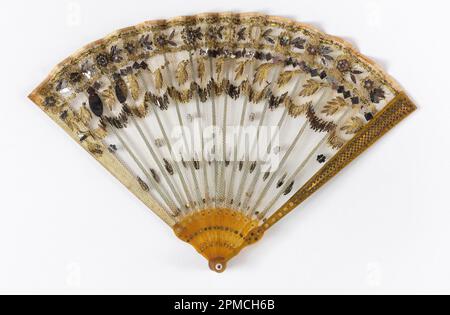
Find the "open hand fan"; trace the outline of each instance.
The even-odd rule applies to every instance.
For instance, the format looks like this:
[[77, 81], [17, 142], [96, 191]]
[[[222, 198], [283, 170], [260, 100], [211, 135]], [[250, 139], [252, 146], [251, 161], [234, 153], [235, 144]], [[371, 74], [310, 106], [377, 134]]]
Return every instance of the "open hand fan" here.
[[258, 241], [266, 231], [295, 208], [412, 111], [416, 108], [393, 80], [344, 41], [324, 34], [313, 28], [287, 19], [255, 14], [207, 14], [197, 16], [149, 22], [119, 31], [86, 47], [61, 63], [29, 97], [170, 227], [180, 239], [189, 243], [209, 261], [212, 271], [224, 272], [227, 262], [245, 247]]

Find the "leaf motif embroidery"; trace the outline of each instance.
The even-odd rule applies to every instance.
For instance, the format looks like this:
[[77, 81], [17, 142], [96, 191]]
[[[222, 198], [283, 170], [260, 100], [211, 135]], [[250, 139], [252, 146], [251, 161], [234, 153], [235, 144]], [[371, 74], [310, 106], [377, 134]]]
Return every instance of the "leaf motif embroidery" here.
[[235, 80], [238, 80], [243, 77], [245, 71], [246, 65], [247, 65], [249, 61], [247, 60], [245, 61], [243, 61], [238, 64], [235, 70]]
[[248, 80], [244, 80], [246, 81], [243, 81], [241, 85], [241, 89], [242, 93], [247, 94], [247, 96], [250, 92], [251, 88], [251, 86]]
[[264, 89], [258, 92], [253, 89], [249, 88], [250, 99], [251, 101], [252, 102], [256, 104], [260, 103], [269, 92], [269, 85], [267, 85]]
[[88, 127], [84, 124], [82, 122], [80, 117], [71, 111], [70, 110], [67, 114], [67, 116], [65, 119], [66, 125], [74, 132], [78, 132], [83, 133], [88, 132]]
[[218, 59], [216, 62], [216, 74], [218, 81], [223, 72], [224, 64], [224, 59]]
[[361, 118], [354, 116], [356, 117], [351, 117], [343, 127], [341, 127], [341, 130], [346, 132], [346, 134], [355, 134], [359, 132], [363, 127], [364, 126], [364, 122]]
[[102, 92], [101, 95], [104, 102], [110, 111], [113, 111], [116, 101], [115, 93], [112, 88], [113, 87], [110, 87]]
[[258, 83], [261, 84], [265, 81], [267, 80], [269, 72], [273, 68], [274, 64], [270, 63], [266, 63], [259, 66], [255, 74], [254, 83]]
[[188, 62], [189, 61], [182, 61], [178, 66], [178, 67], [176, 71], [176, 77], [177, 81], [180, 86], [185, 84], [187, 82], [189, 75], [187, 70]]
[[336, 150], [342, 148], [345, 144], [346, 143], [345, 139], [342, 138], [338, 136], [335, 130], [330, 134], [329, 140], [328, 138], [328, 143], [332, 148]]
[[139, 118], [144, 118], [147, 116], [148, 112], [148, 108], [145, 104], [145, 101], [144, 103], [138, 106], [135, 106], [131, 107], [133, 114]]
[[267, 29], [262, 35], [263, 38], [268, 42], [272, 44], [276, 43], [275, 42], [271, 35], [273, 32], [273, 30], [271, 29]]
[[299, 49], [304, 49], [304, 46], [306, 42], [306, 40], [302, 38], [298, 37], [296, 38], [291, 41], [291, 45], [296, 48]]
[[160, 68], [159, 68], [155, 71], [154, 75], [155, 85], [155, 87], [158, 91], [162, 89], [164, 82], [163, 76]]
[[102, 147], [99, 144], [91, 142], [87, 142], [87, 147], [90, 153], [98, 157], [99, 155], [100, 157], [103, 153]]
[[191, 100], [192, 96], [192, 91], [189, 89], [185, 90], [179, 91], [175, 94], [177, 94], [177, 99], [180, 103], [185, 104], [189, 102]]
[[205, 79], [206, 71], [206, 67], [204, 59], [203, 58], [198, 60], [198, 75], [200, 79], [200, 82], [203, 83]]
[[92, 118], [92, 115], [90, 111], [87, 107], [86, 105], [83, 105], [80, 110], [79, 114], [81, 121], [84, 125], [88, 126]]
[[347, 106], [347, 102], [341, 97], [337, 97], [328, 102], [328, 103], [324, 108], [322, 111], [322, 113], [328, 115], [326, 116], [331, 116], [335, 114], [343, 108]]
[[325, 86], [324, 83], [322, 83], [313, 79], [309, 79], [305, 85], [303, 86], [303, 90], [301, 91], [300, 96], [304, 96], [305, 97], [314, 95], [320, 88]]
[[130, 87], [131, 95], [134, 100], [136, 100], [139, 98], [140, 90], [139, 84], [137, 79], [134, 75], [130, 75], [128, 76], [128, 80]]
[[299, 71], [287, 71], [280, 74], [277, 84], [278, 84], [278, 87], [282, 87], [289, 83], [295, 75], [296, 75], [301, 72]]
[[303, 114], [307, 111], [308, 107], [312, 105], [312, 102], [309, 102], [305, 104], [299, 105], [295, 105], [292, 100], [289, 100], [289, 115], [294, 118], [296, 118]]
[[237, 32], [236, 36], [237, 34], [237, 40], [240, 41], [245, 41], [246, 34], [247, 28], [245, 27], [241, 29]]

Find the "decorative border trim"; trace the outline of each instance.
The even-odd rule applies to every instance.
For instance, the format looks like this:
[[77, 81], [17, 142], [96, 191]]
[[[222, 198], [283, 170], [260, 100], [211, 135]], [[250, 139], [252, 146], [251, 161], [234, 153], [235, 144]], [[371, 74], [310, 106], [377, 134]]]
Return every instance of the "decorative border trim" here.
[[270, 217], [263, 225], [252, 232], [252, 238], [247, 241], [253, 243], [260, 239], [265, 232], [300, 205], [304, 201], [340, 172], [344, 168], [370, 147], [378, 140], [399, 123], [417, 109], [413, 102], [402, 92], [395, 97], [372, 121], [351, 140], [317, 173], [283, 206]]
[[[314, 35], [318, 37], [322, 42], [336, 47], [355, 57], [368, 72], [375, 76], [385, 84], [392, 92], [396, 93], [402, 91], [402, 89], [395, 79], [391, 76], [379, 65], [375, 61], [364, 55], [351, 43], [341, 38], [328, 34], [314, 26], [296, 21], [290, 18], [275, 16], [252, 12], [244, 13], [220, 12], [222, 13], [206, 13], [189, 16], [181, 16], [169, 19], [147, 21], [133, 26], [120, 29], [106, 36], [83, 47], [57, 65], [40, 85], [31, 93], [30, 97], [44, 93], [47, 87], [65, 68], [77, 64], [81, 58], [83, 58], [92, 53], [101, 51], [113, 42], [121, 38], [123, 39], [137, 35], [144, 31], [149, 32], [165, 30], [171, 27], [176, 27], [201, 22], [205, 22], [212, 23], [217, 20], [233, 23], [278, 27], [288, 29], [293, 32], [302, 32], [308, 36]], [[171, 49], [167, 51], [176, 51], [176, 49]], [[180, 47], [182, 51], [186, 47]]]

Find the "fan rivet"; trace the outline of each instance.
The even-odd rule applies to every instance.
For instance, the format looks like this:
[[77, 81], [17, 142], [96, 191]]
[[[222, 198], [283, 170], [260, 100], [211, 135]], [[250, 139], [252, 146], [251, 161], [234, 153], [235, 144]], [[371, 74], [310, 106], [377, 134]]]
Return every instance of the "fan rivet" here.
[[221, 258], [217, 258], [210, 261], [209, 264], [211, 270], [216, 272], [218, 273], [222, 273], [225, 271], [226, 267], [226, 263], [225, 259]]

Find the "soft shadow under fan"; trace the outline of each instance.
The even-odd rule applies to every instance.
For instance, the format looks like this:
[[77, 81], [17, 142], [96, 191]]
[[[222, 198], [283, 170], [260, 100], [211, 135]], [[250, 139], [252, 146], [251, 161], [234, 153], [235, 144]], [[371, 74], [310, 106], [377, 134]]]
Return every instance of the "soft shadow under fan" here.
[[377, 66], [341, 39], [329, 36], [311, 27], [287, 19], [257, 14], [206, 14], [196, 16], [149, 22], [121, 30], [84, 48], [59, 65], [29, 97], [170, 227], [180, 239], [190, 244], [209, 261], [212, 270], [223, 273], [228, 262], [245, 247], [261, 239], [264, 233], [328, 181], [349, 163], [416, 108], [397, 84]]

